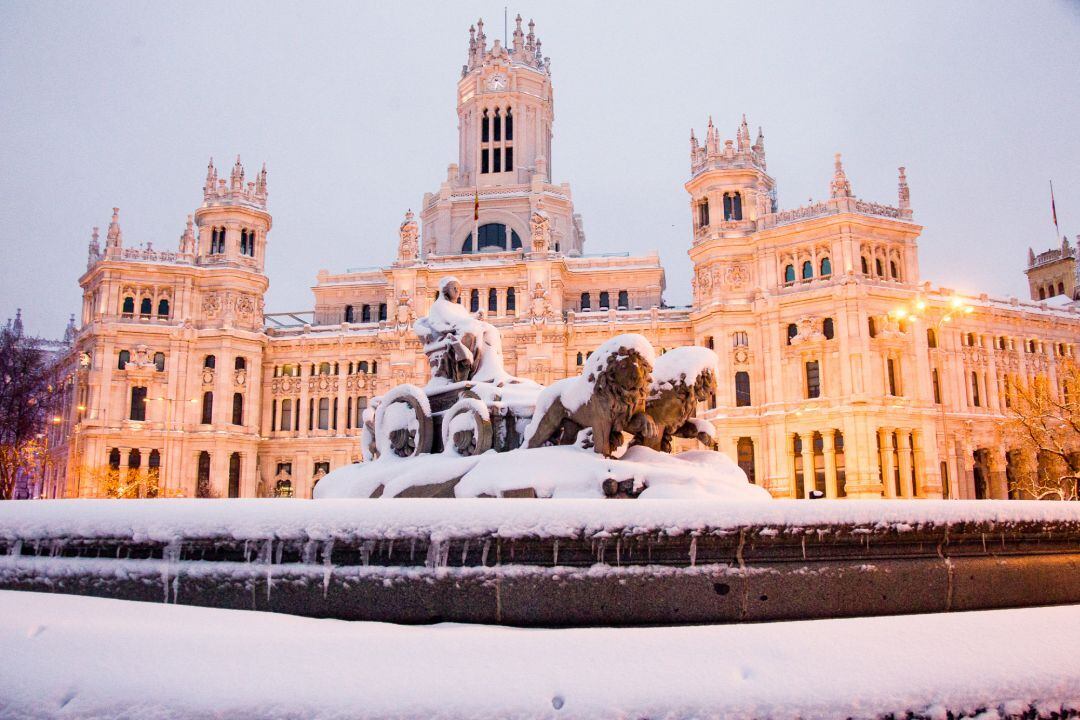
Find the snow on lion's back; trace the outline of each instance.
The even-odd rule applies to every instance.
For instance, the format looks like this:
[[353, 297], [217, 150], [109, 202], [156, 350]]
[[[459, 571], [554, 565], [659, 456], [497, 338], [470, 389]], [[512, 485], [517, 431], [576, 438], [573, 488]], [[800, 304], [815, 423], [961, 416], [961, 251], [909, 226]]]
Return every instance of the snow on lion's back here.
[[706, 370], [711, 370], [715, 379], [718, 375], [719, 360], [715, 352], [709, 348], [694, 346], [674, 348], [658, 357], [653, 364], [651, 391], [656, 392], [664, 386], [672, 386], [684, 378], [687, 384], [692, 384], [701, 373]]

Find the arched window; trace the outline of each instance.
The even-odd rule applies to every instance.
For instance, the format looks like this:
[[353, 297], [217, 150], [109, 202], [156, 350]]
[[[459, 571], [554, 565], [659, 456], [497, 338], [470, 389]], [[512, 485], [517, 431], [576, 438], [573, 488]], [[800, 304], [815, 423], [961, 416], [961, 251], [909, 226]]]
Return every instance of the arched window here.
[[139, 449], [133, 449], [129, 451], [129, 458], [128, 463], [129, 471], [137, 471], [141, 466], [141, 453]]
[[795, 270], [793, 265], [789, 264], [785, 266], [784, 273], [784, 280], [785, 284], [790, 284], [795, 282], [796, 278]]
[[1046, 299], [1046, 295], [1045, 288], [1041, 287], [1040, 287], [1038, 291], [1039, 296], [1039, 300], [1044, 300]]
[[829, 317], [824, 319], [823, 324], [823, 333], [826, 339], [830, 340], [834, 338], [835, 334], [834, 326], [834, 322], [833, 318]]
[[328, 362], [321, 362], [318, 367], [318, 375], [331, 375], [331, 364]]
[[229, 469], [228, 498], [236, 498], [240, 497], [240, 486], [241, 460], [239, 452], [233, 452], [230, 456]]
[[898, 267], [895, 261], [890, 261], [889, 265], [890, 269], [890, 275], [892, 279], [899, 279]]
[[242, 356], [237, 356], [234, 361], [234, 370], [247, 370], [246, 358]]
[[[505, 141], [513, 141], [513, 117], [511, 108], [507, 107], [504, 120], [505, 132]], [[508, 166], [506, 170], [511, 170], [512, 168]]]
[[492, 130], [493, 130], [492, 135], [493, 141], [498, 142], [502, 140], [502, 133], [501, 112], [501, 108], [495, 108], [492, 120], [493, 125]]
[[163, 372], [165, 368], [165, 354], [162, 352], [156, 352], [154, 355], [154, 363], [156, 371]]
[[751, 395], [750, 380], [748, 372], [744, 371], [739, 371], [735, 373], [735, 398], [737, 407], [747, 407], [751, 406]]
[[870, 275], [869, 264], [867, 259], [864, 255], [861, 259], [861, 271], [863, 275]]
[[211, 424], [213, 421], [213, 394], [210, 390], [203, 393], [202, 403], [201, 422], [203, 424]]
[[755, 483], [754, 443], [752, 439], [748, 437], [740, 437], [737, 442], [737, 463], [746, 475], [749, 482]]
[[884, 272], [882, 262], [880, 258], [875, 259], [875, 264], [876, 276], [880, 277], [884, 277]]
[[927, 328], [927, 342], [929, 348], [937, 348], [937, 341], [936, 332], [934, 328]]
[[496, 313], [498, 304], [497, 299], [497, 289], [491, 287], [488, 291], [488, 299], [487, 304], [488, 308], [488, 312], [492, 313]]
[[521, 240], [517, 232], [513, 230], [510, 231], [510, 247], [507, 247], [507, 226], [501, 223], [487, 223], [479, 227], [478, 232], [479, 241], [474, 246], [472, 232], [468, 235], [464, 242], [461, 252], [465, 254], [471, 254], [475, 252], [496, 252], [522, 248]]
[[813, 265], [811, 261], [807, 260], [802, 265], [802, 269], [801, 276], [803, 280], [807, 280], [812, 279], [813, 275]]
[[876, 321], [874, 317], [868, 317], [868, 328], [869, 336], [872, 338], [876, 337], [877, 331]]
[[610, 309], [609, 294], [607, 291], [602, 291], [600, 294], [599, 305], [600, 303], [600, 309]]
[[618, 293], [618, 309], [629, 309], [628, 291], [624, 290], [620, 290]]
[[489, 142], [490, 138], [490, 133], [489, 124], [490, 120], [488, 111], [486, 108], [482, 111], [481, 122], [481, 142]]
[[170, 304], [168, 299], [163, 298], [159, 300], [157, 314], [159, 318], [163, 319], [167, 319], [170, 314]]
[[371, 322], [371, 310], [370, 305], [364, 304], [361, 309], [361, 323], [367, 323]]
[[126, 350], [121, 350], [118, 356], [118, 360], [117, 369], [122, 370], [126, 369], [126, 365], [130, 362], [130, 351]]
[[216, 366], [216, 359], [215, 355], [207, 355], [204, 359], [204, 368], [209, 369], [214, 369]]
[[1059, 282], [1057, 286], [1057, 294], [1062, 295], [1060, 294], [1064, 294], [1064, 286], [1062, 282]]
[[787, 345], [791, 345], [792, 339], [798, 335], [798, 329], [796, 324], [792, 323], [787, 326]]
[[123, 301], [122, 308], [122, 312], [123, 316], [128, 317], [132, 316], [134, 314], [135, 306], [135, 301], [133, 296], [126, 296]]
[[120, 466], [120, 460], [121, 456], [119, 448], [112, 448], [109, 453], [108, 461], [109, 469], [118, 470]]
[[820, 276], [826, 277], [831, 275], [831, 262], [830, 258], [826, 257], [820, 261]]
[[699, 227], [706, 227], [710, 224], [709, 211], [709, 202], [707, 198], [703, 198], [698, 205], [698, 221]]
[[591, 302], [590, 293], [586, 292], [582, 292], [580, 299], [580, 306], [581, 310], [587, 310], [591, 309]]
[[358, 372], [367, 374], [369, 371], [369, 363], [366, 361], [359, 361], [358, 366]]
[[210, 454], [206, 451], [201, 451], [198, 457], [197, 470], [197, 475], [196, 496], [202, 498], [212, 497], [211, 478], [211, 461]]
[[344, 312], [344, 321], [350, 323], [354, 322], [354, 309], [352, 305], [346, 305]]
[[508, 287], [506, 294], [506, 309], [508, 313], [512, 313], [516, 312], [516, 292], [514, 287]]
[[244, 399], [242, 393], [237, 392], [233, 394], [232, 411], [232, 425], [243, 425], [243, 413]]
[[479, 289], [472, 289], [470, 292], [470, 312], [477, 312], [479, 309]]
[[153, 305], [152, 301], [149, 297], [145, 297], [140, 302], [140, 316], [144, 318], [149, 318], [152, 313]]

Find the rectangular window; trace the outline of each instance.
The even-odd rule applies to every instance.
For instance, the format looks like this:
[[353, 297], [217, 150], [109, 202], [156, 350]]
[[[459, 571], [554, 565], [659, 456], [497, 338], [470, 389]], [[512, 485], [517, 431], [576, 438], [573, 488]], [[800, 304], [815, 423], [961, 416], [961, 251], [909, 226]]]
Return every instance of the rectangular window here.
[[378, 317], [379, 321], [387, 321], [387, 303], [380, 303], [378, 310]]
[[942, 404], [939, 378], [939, 373], [936, 368], [932, 370], [932, 376], [933, 396], [935, 404]]
[[133, 387], [131, 392], [130, 419], [134, 421], [144, 421], [146, 416], [147, 387]]
[[628, 309], [629, 305], [628, 295], [628, 291], [620, 290], [618, 293], [618, 305], [619, 309]]
[[329, 429], [329, 411], [330, 407], [329, 398], [319, 398], [318, 429], [323, 430]]
[[352, 425], [352, 398], [351, 396], [347, 398], [346, 411], [346, 430], [351, 429]]
[[979, 386], [977, 373], [973, 371], [971, 375], [972, 393], [973, 407], [980, 407], [981, 405], [979, 390]]
[[339, 403], [338, 398], [335, 397], [333, 400], [333, 410], [331, 419], [331, 423], [332, 429], [337, 430], [338, 428], [338, 419]]
[[887, 375], [888, 391], [889, 395], [896, 396], [900, 395], [895, 358], [889, 358], [887, 361]]
[[501, 172], [501, 153], [499, 148], [495, 148], [492, 153], [493, 163], [492, 172], [497, 173]]
[[492, 119], [493, 127], [493, 140], [497, 142], [502, 141], [502, 119], [497, 110]]
[[282, 431], [290, 431], [293, 429], [292, 424], [292, 400], [288, 399], [282, 400], [281, 411], [281, 416], [280, 427]]
[[506, 156], [505, 161], [505, 170], [508, 172], [513, 170], [513, 147], [505, 147], [505, 152]]
[[367, 407], [367, 397], [361, 396], [356, 398], [356, 406], [355, 425], [358, 429], [363, 427], [363, 412]]
[[807, 398], [818, 398], [820, 395], [820, 373], [818, 361], [808, 361], [805, 365], [807, 388]]
[[271, 432], [275, 432], [277, 428], [277, 400], [273, 398], [272, 402], [271, 423]]
[[748, 346], [748, 333], [744, 331], [736, 331], [733, 335], [733, 347], [744, 347]]
[[314, 398], [309, 399], [309, 410], [307, 428], [309, 432], [314, 429], [314, 414], [315, 402]]
[[485, 148], [481, 150], [481, 168], [480, 172], [483, 174], [489, 173], [489, 150]]

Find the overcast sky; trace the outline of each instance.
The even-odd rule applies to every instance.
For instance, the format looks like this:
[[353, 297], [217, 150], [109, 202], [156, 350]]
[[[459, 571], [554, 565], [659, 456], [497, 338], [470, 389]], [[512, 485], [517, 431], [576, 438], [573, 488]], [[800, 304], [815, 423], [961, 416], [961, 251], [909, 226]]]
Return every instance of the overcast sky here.
[[[556, 114], [552, 167], [555, 182], [570, 181], [587, 236], [586, 252], [659, 250], [667, 271], [667, 302], [688, 304], [690, 218], [685, 190], [690, 126], [702, 131], [711, 113], [724, 138], [733, 138], [742, 113], [764, 129], [768, 162], [783, 209], [827, 196], [834, 152], [841, 152], [856, 196], [895, 205], [897, 166], [907, 165], [915, 219], [925, 226], [919, 254], [923, 279], [960, 289], [1026, 297], [1025, 267], [1028, 245], [1044, 250], [1054, 242], [1048, 182], [1053, 178], [1061, 231], [1072, 239], [1080, 232], [1080, 5], [1075, 2], [982, 2], [964, 3], [535, 3], [508, 8], [533, 19], [553, 68]], [[226, 171], [238, 152], [250, 171], [267, 161], [273, 224], [268, 251], [268, 311], [311, 309], [316, 271], [392, 262], [401, 215], [444, 179], [446, 164], [457, 159], [455, 88], [465, 58], [469, 25], [483, 15], [490, 41], [502, 34], [502, 3], [12, 2], [0, 4], [0, 319], [22, 308], [30, 332], [56, 337], [82, 300], [76, 280], [84, 269], [91, 226], [107, 227], [112, 206], [120, 206], [125, 245], [175, 249], [187, 215], [198, 206], [209, 155]]]

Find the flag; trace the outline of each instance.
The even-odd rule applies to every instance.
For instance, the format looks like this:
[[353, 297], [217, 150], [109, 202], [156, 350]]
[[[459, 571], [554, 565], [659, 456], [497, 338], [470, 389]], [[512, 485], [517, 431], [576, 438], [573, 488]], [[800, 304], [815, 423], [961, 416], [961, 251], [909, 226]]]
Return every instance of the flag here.
[[478, 187], [475, 191], [474, 202], [474, 221], [478, 221], [479, 217], [479, 202]]
[[1056, 214], [1056, 204], [1055, 204], [1052, 180], [1050, 181], [1051, 197], [1052, 217], [1055, 228], [1058, 228], [1058, 222]]

